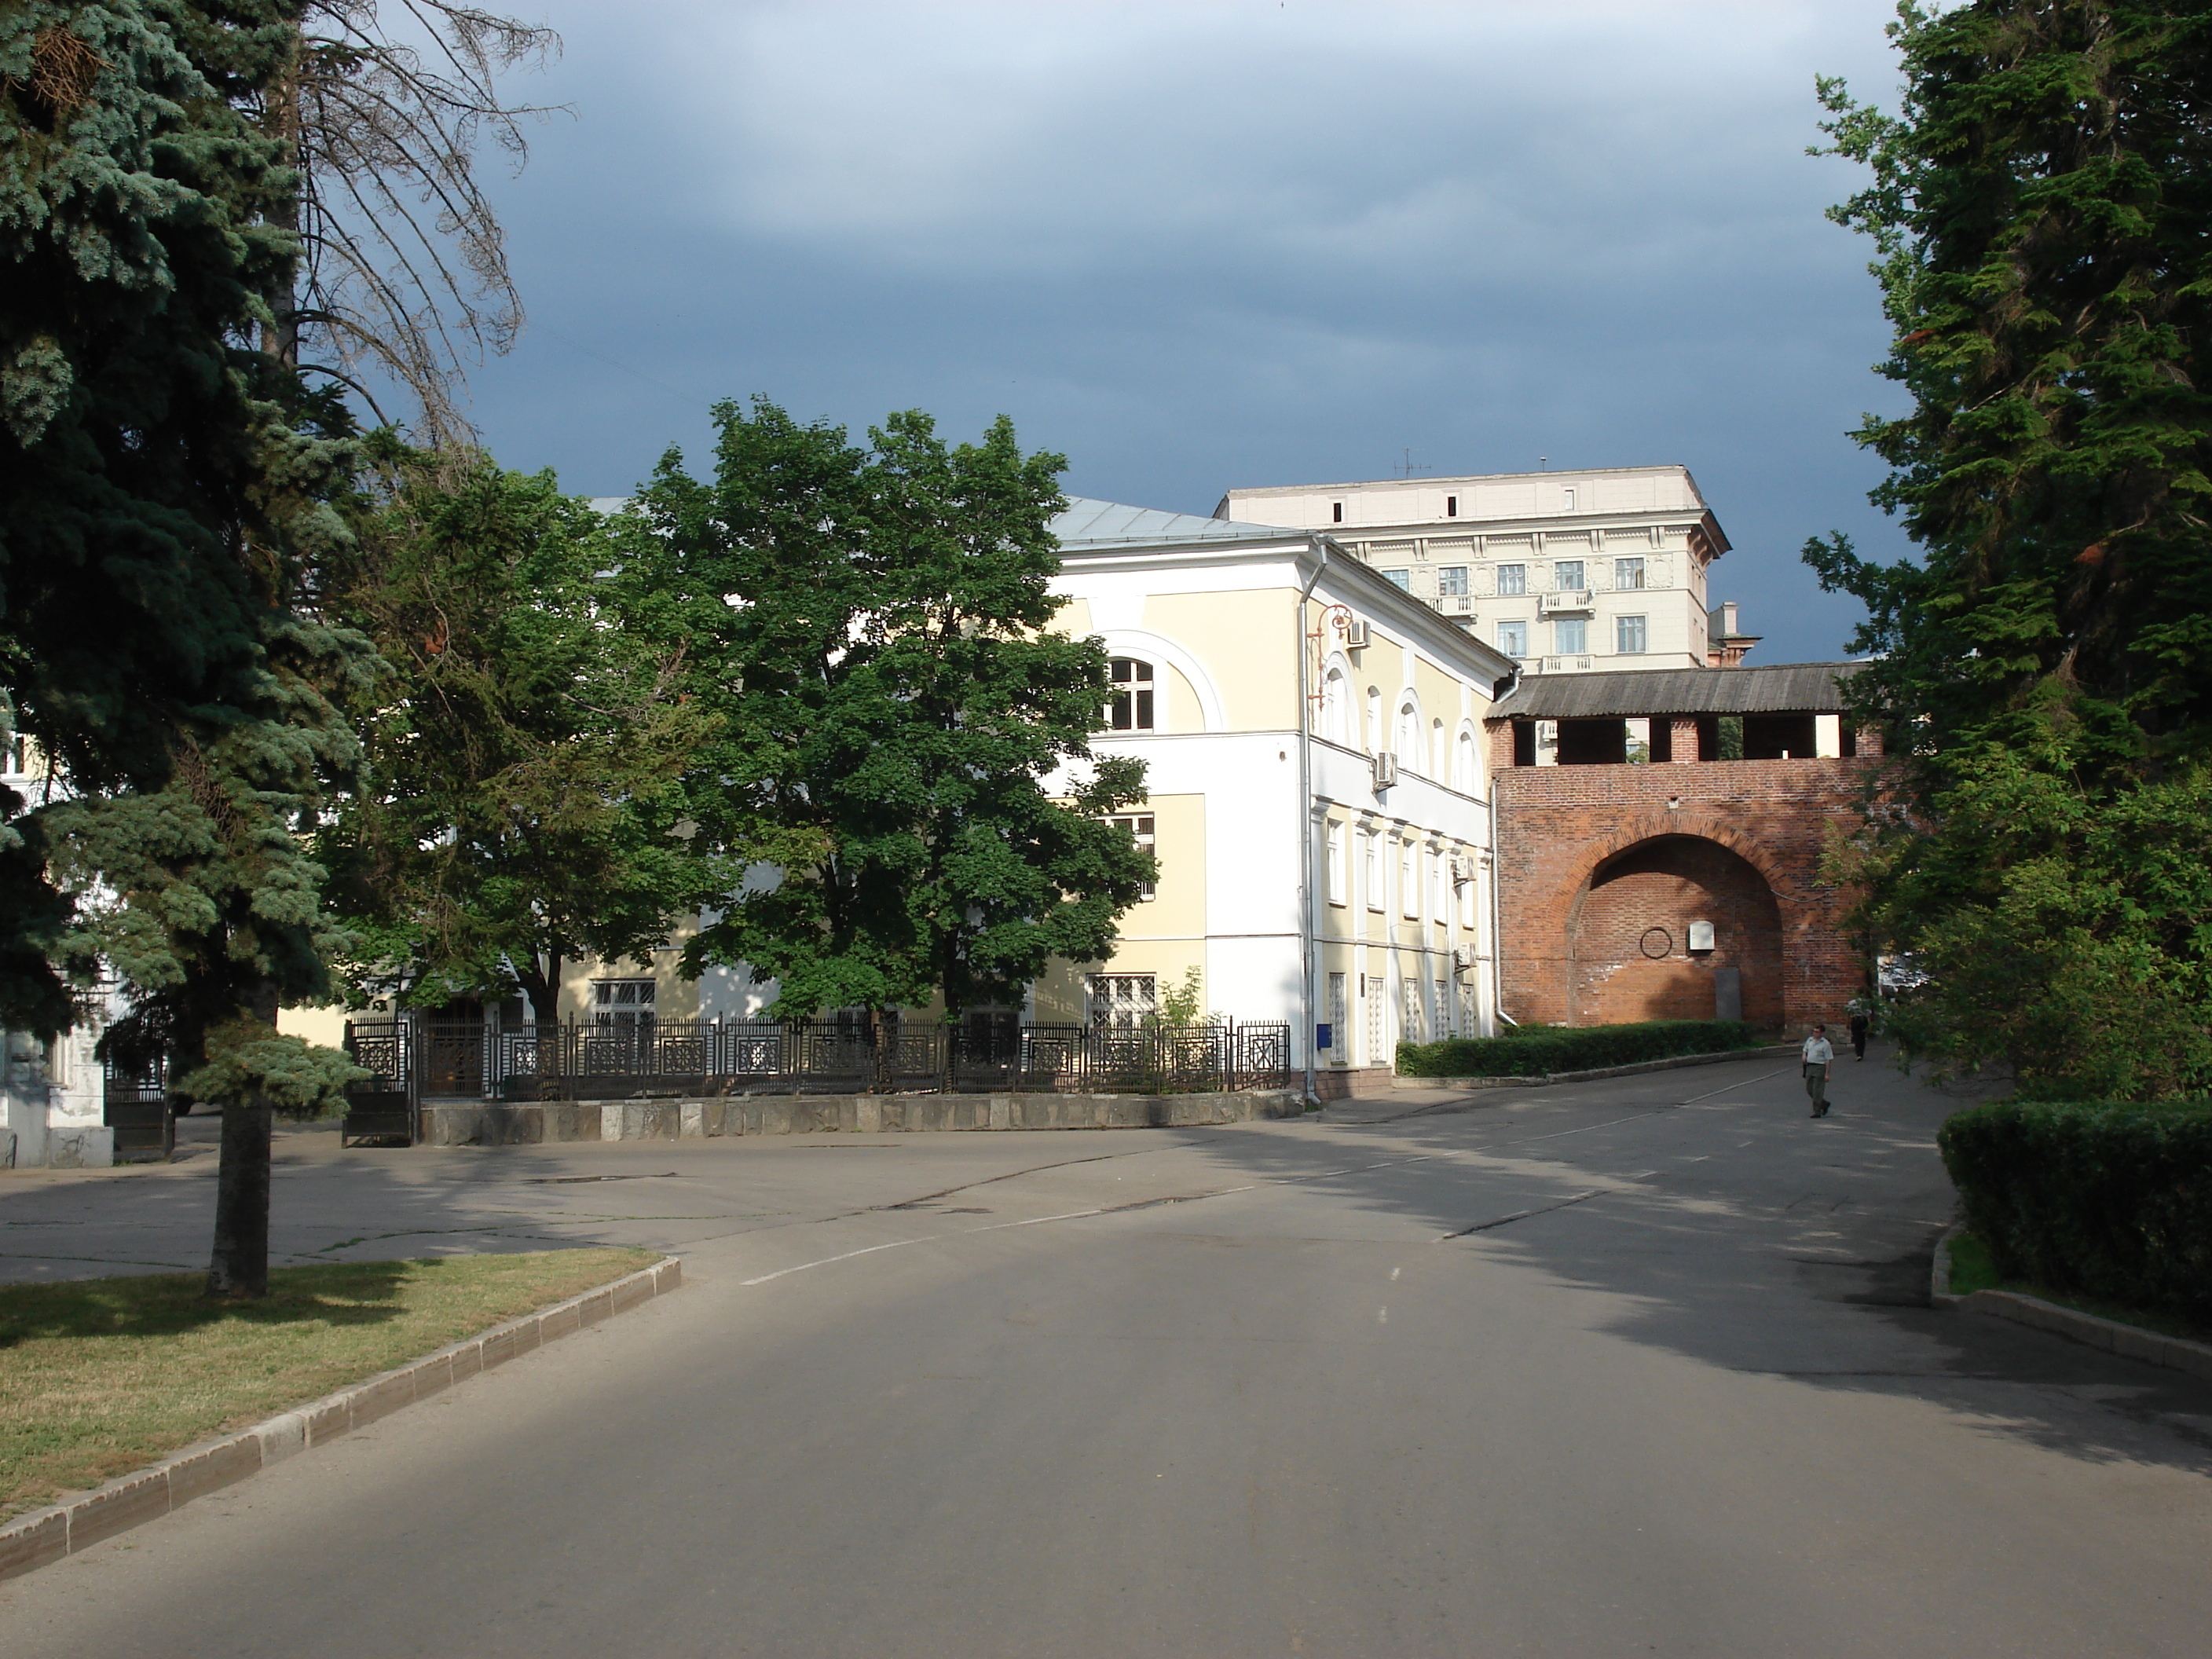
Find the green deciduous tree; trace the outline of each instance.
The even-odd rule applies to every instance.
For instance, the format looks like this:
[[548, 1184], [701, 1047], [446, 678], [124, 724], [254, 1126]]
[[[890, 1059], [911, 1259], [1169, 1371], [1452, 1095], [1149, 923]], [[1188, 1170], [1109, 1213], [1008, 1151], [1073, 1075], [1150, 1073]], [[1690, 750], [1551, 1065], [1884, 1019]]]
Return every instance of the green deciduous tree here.
[[977, 444], [947, 447], [921, 413], [894, 414], [862, 448], [830, 425], [802, 425], [762, 402], [750, 413], [722, 404], [714, 482], [695, 482], [672, 452], [626, 520], [625, 608], [665, 638], [685, 642], [697, 696], [727, 720], [723, 740], [701, 760], [725, 792], [726, 830], [781, 874], [748, 884], [689, 948], [690, 964], [744, 963], [780, 985], [777, 1014], [799, 1017], [832, 1006], [914, 1007], [942, 995], [948, 1018], [1035, 978], [1053, 957], [1095, 962], [1111, 953], [1117, 916], [1138, 899], [1153, 860], [1105, 817], [1141, 796], [1140, 763], [1091, 757], [1087, 742], [1108, 697], [1106, 660], [1098, 645], [1053, 633], [1060, 456], [1024, 454], [1003, 418]]
[[1856, 436], [1892, 467], [1875, 500], [1898, 514], [1921, 550], [1917, 562], [1874, 565], [1838, 536], [1806, 548], [1825, 586], [1857, 595], [1869, 612], [1852, 648], [1880, 653], [1853, 691], [1889, 727], [1895, 796], [1845, 861], [1869, 893], [1863, 921], [1871, 934], [1916, 953], [1931, 981], [1898, 1011], [1909, 1049], [1954, 1066], [2001, 1059], [2035, 1092], [2149, 1097], [2211, 1085], [2212, 892], [2174, 863], [2203, 858], [2212, 750], [2212, 137], [2202, 106], [2212, 75], [2212, 9], [2177, 0], [1982, 0], [1939, 12], [1905, 3], [1893, 28], [1905, 79], [1899, 115], [1855, 102], [1840, 82], [1822, 82], [1832, 150], [1871, 168], [1872, 182], [1832, 216], [1872, 235], [1894, 348], [1880, 371], [1911, 394], [1910, 413], [1868, 420]]
[[356, 936], [348, 966], [356, 993], [397, 988], [406, 1000], [433, 1006], [455, 995], [522, 988], [541, 1022], [555, 1021], [563, 964], [582, 954], [647, 960], [678, 919], [718, 896], [733, 880], [719, 854], [714, 799], [691, 799], [692, 757], [715, 736], [717, 718], [688, 695], [684, 646], [646, 641], [609, 602], [613, 553], [605, 520], [586, 502], [562, 495], [551, 477], [506, 473], [487, 459], [392, 451], [386, 455], [386, 503], [360, 533], [356, 559], [334, 598], [334, 609], [373, 639], [392, 671], [359, 703], [356, 715], [368, 750], [363, 784], [326, 827], [319, 845], [334, 875], [333, 898]]

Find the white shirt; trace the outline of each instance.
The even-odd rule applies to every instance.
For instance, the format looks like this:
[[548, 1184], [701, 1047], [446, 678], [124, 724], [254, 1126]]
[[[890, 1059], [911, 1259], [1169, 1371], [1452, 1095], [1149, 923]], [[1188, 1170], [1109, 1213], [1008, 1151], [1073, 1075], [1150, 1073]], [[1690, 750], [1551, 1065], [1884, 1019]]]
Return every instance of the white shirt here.
[[1825, 1037], [1815, 1036], [1807, 1038], [1802, 1048], [1802, 1062], [1808, 1066], [1816, 1064], [1825, 1065], [1833, 1062], [1833, 1048]]

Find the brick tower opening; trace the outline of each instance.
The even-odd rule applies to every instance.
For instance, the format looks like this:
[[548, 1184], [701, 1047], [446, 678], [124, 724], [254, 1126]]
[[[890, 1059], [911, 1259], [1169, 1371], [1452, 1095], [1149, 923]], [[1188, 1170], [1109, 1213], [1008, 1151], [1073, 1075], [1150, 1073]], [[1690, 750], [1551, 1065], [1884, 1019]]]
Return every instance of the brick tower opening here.
[[[1761, 872], [1741, 855], [1710, 839], [1668, 835], [1638, 842], [1601, 864], [1577, 898], [1569, 923], [1571, 1022], [1579, 1025], [1662, 1019], [1707, 1019], [1716, 1017], [1716, 970], [1735, 969], [1740, 976], [1742, 1018], [1762, 1027], [1780, 1027], [1784, 1018], [1783, 927], [1776, 896]], [[1691, 948], [1705, 944], [1699, 922], [1711, 927], [1711, 948]]]

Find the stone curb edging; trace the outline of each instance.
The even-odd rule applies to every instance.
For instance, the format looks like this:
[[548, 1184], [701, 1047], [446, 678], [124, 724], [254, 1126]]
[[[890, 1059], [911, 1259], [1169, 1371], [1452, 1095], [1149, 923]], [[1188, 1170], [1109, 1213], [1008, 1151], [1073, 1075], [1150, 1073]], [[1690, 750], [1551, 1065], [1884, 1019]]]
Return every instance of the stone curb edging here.
[[1737, 1060], [1766, 1058], [1798, 1053], [1799, 1044], [1788, 1042], [1700, 1054], [1680, 1056], [1613, 1066], [1528, 1076], [1505, 1077], [1393, 1077], [1393, 1088], [1443, 1088], [1477, 1089], [1513, 1087], [1536, 1087], [1633, 1075]]
[[2108, 1352], [2212, 1381], [2212, 1345], [2175, 1337], [2069, 1308], [2023, 1292], [1984, 1289], [1961, 1297], [1951, 1292], [1950, 1243], [1964, 1228], [1956, 1224], [1943, 1234], [1937, 1245], [1931, 1274], [1930, 1301], [1936, 1308], [1984, 1314], [2045, 1332]]
[[681, 1259], [672, 1256], [603, 1285], [501, 1325], [239, 1431], [194, 1444], [148, 1468], [118, 1477], [82, 1496], [0, 1524], [0, 1580], [27, 1573], [255, 1474], [263, 1468], [315, 1448], [526, 1352], [667, 1293], [681, 1285]]

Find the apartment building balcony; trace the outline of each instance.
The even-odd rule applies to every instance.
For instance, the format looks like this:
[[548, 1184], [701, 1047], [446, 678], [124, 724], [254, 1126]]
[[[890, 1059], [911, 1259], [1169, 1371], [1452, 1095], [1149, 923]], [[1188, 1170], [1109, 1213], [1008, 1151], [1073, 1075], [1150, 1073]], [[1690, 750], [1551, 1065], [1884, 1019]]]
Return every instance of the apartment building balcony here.
[[1595, 589], [1584, 587], [1536, 595], [1539, 617], [1547, 617], [1591, 613], [1595, 608]]
[[1590, 671], [1593, 666], [1593, 658], [1589, 653], [1571, 654], [1547, 655], [1526, 659], [1523, 663], [1524, 672], [1554, 673]]

